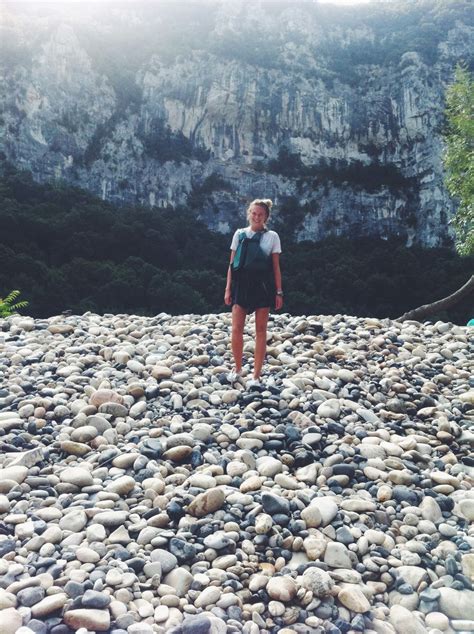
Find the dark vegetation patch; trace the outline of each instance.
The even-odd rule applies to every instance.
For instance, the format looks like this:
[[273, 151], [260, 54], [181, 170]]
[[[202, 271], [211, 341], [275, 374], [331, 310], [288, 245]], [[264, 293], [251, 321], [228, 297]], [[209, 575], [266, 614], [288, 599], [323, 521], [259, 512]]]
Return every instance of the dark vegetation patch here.
[[[50, 316], [67, 309], [80, 313], [87, 311], [152, 315], [164, 311], [172, 313], [205, 313], [225, 310], [222, 302], [231, 236], [212, 233], [187, 209], [160, 210], [137, 207], [115, 207], [78, 188], [36, 184], [28, 172], [19, 172], [4, 162], [0, 182], [0, 297], [17, 287], [30, 303], [27, 312], [36, 317]], [[285, 292], [285, 310], [294, 314], [329, 314], [342, 313], [362, 316], [395, 317], [411, 308], [440, 298], [454, 291], [465, 282], [473, 270], [474, 258], [460, 258], [450, 249], [407, 248], [398, 240], [333, 238], [318, 243], [308, 242], [296, 243], [287, 236], [283, 203], [281, 233], [284, 251], [282, 262]], [[469, 299], [437, 317], [463, 324], [472, 316], [473, 302]], [[211, 181], [207, 188], [217, 185]]]

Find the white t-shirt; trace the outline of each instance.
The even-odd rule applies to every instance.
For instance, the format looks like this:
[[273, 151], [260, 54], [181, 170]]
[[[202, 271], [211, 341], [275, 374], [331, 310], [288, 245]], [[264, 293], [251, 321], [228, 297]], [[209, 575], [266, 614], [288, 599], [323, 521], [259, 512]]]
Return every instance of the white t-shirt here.
[[[260, 248], [268, 255], [275, 253], [281, 253], [281, 243], [278, 235], [275, 231], [269, 230], [262, 235], [260, 243]], [[256, 232], [252, 231], [249, 226], [246, 228], [238, 229], [234, 234], [230, 249], [236, 251], [239, 243], [239, 234], [243, 231], [245, 231], [247, 237], [252, 238]]]

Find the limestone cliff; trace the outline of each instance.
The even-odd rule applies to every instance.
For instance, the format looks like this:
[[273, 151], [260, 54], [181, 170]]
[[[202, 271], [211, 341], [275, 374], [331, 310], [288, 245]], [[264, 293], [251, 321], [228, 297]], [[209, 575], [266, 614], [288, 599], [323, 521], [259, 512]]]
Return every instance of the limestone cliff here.
[[106, 11], [91, 6], [86, 16], [73, 7], [53, 12], [44, 5], [12, 5], [6, 12], [3, 31], [1, 150], [15, 165], [31, 170], [38, 180], [62, 179], [100, 194], [104, 199], [163, 207], [190, 204], [212, 229], [224, 231], [241, 223], [243, 204], [256, 195], [275, 198], [280, 221], [289, 222], [298, 239], [319, 239], [330, 234], [401, 236], [409, 243], [443, 244], [448, 236], [448, 220], [454, 209], [443, 184], [441, 129], [443, 123], [444, 93], [456, 63], [474, 50], [468, 5], [461, 2], [386, 3], [342, 10], [311, 2], [209, 3], [119, 5]]

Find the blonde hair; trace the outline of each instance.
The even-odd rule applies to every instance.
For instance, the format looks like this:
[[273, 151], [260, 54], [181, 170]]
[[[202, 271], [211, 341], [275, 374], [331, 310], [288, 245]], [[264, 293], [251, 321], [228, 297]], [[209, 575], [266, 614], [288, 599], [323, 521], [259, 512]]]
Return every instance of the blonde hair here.
[[266, 222], [268, 221], [273, 204], [272, 200], [268, 199], [254, 199], [249, 205], [247, 209], [247, 220], [250, 221], [250, 216], [251, 210], [253, 206], [260, 206], [264, 208], [266, 212]]

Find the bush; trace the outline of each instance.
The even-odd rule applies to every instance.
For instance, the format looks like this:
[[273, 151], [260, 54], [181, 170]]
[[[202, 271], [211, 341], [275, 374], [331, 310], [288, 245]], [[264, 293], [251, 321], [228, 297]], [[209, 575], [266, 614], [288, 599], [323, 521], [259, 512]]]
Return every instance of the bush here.
[[12, 290], [3, 300], [0, 296], [0, 317], [3, 318], [10, 316], [14, 314], [19, 310], [28, 306], [28, 302], [20, 300], [21, 301], [15, 301], [19, 299], [20, 291], [16, 290]]

